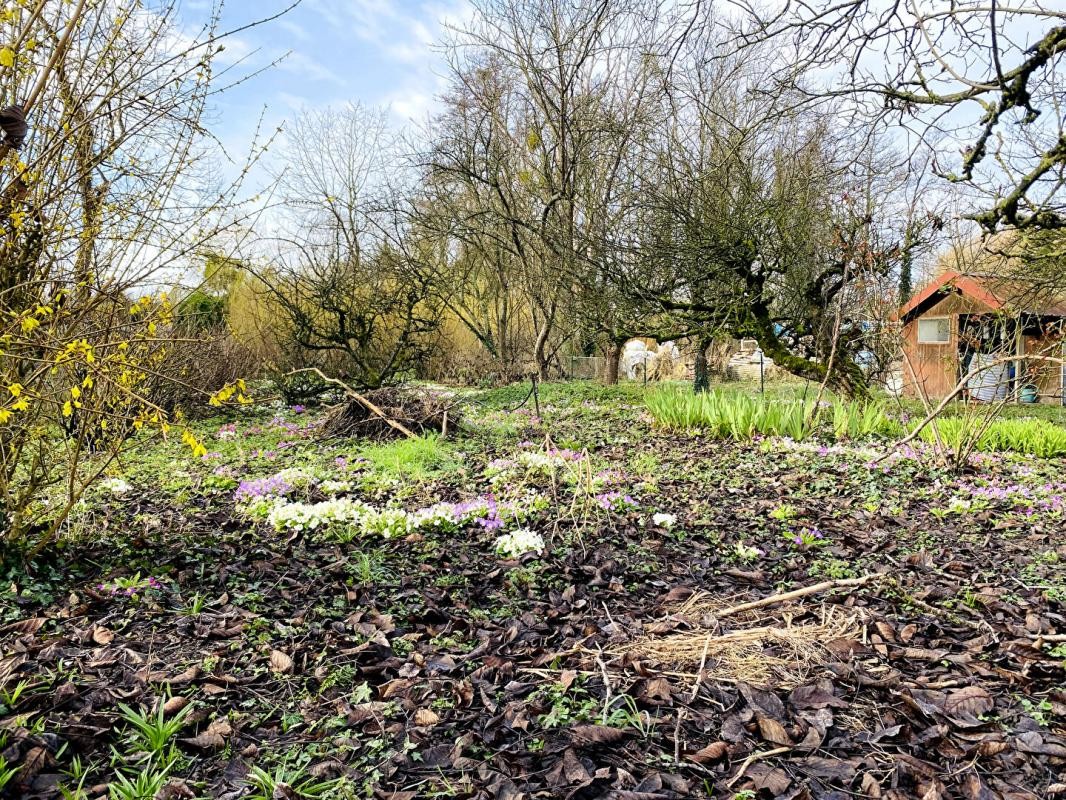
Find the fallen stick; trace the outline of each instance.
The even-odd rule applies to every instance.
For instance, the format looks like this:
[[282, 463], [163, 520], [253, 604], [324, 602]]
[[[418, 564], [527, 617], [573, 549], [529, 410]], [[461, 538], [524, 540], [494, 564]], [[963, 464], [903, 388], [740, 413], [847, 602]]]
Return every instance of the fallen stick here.
[[774, 595], [714, 612], [714, 616], [720, 618], [750, 610], [769, 606], [838, 588], [854, 587], [863, 586], [875, 577], [874, 575], [867, 575], [860, 578], [831, 580], [783, 593]]
[[712, 637], [709, 633], [705, 640], [697, 676], [694, 682], [689, 702], [694, 702], [698, 694], [704, 670], [705, 669], [708, 652]]
[[374, 414], [380, 418], [390, 426], [404, 434], [409, 438], [419, 438], [414, 433], [400, 423], [390, 418], [376, 405], [339, 379], [329, 377], [316, 367], [293, 370], [287, 374], [292, 375], [304, 372], [310, 372], [316, 374], [324, 381], [341, 387], [349, 397], [357, 401]]
[[754, 753], [745, 759], [736, 775], [726, 783], [726, 787], [730, 788], [742, 778], [750, 766], [757, 761], [790, 752], [792, 748], [788, 747], [780, 747], [759, 753]]

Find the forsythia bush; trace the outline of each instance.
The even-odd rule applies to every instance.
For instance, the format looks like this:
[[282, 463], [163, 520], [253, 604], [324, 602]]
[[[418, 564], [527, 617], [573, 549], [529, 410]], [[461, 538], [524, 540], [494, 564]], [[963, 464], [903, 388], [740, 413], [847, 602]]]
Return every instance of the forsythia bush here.
[[[207, 451], [191, 432], [182, 426], [180, 414], [169, 414], [152, 401], [153, 387], [166, 378], [158, 369], [165, 356], [173, 310], [165, 293], [146, 297], [127, 303], [100, 296], [85, 284], [70, 292], [62, 291], [20, 309], [3, 309], [0, 321], [0, 510], [0, 524], [9, 542], [32, 532], [45, 542], [54, 534], [85, 490], [143, 429], [169, 436], [177, 425], [182, 439], [197, 456]], [[225, 397], [243, 396], [243, 387], [226, 387]]]

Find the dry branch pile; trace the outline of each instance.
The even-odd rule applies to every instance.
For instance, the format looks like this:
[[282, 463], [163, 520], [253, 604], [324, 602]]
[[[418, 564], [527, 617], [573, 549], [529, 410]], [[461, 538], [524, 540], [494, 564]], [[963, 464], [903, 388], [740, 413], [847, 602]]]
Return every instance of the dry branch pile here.
[[[389, 420], [416, 434], [433, 432], [445, 434], [455, 429], [459, 421], [459, 412], [454, 398], [428, 389], [390, 387], [366, 392], [339, 405], [326, 417], [321, 430], [324, 437], [355, 436], [372, 439], [385, 439], [403, 435], [403, 430], [392, 424]], [[381, 414], [371, 409], [365, 401], [369, 401]]]

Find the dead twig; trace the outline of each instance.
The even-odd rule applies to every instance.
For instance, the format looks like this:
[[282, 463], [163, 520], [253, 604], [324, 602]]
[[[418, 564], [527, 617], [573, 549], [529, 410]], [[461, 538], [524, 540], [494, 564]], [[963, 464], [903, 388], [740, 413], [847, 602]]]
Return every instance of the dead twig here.
[[712, 636], [708, 634], [705, 640], [696, 679], [694, 682], [689, 702], [694, 702], [698, 694], [703, 674], [705, 667]]
[[683, 707], [678, 710], [675, 727], [674, 736], [674, 762], [675, 766], [680, 766], [680, 732], [682, 723], [687, 710], [687, 709]]
[[603, 678], [605, 689], [605, 693], [601, 724], [607, 725], [612, 694], [611, 681], [606, 665], [598, 654], [595, 661], [600, 670]]
[[839, 588], [863, 586], [877, 576], [871, 575], [866, 575], [860, 578], [850, 579], [840, 579], [823, 582], [791, 591], [774, 595], [738, 605], [715, 612], [715, 616], [720, 618], [755, 609], [761, 608]]
[[757, 761], [783, 754], [790, 752], [792, 748], [788, 747], [781, 747], [759, 753], [754, 753], [747, 757], [743, 763], [735, 776], [726, 783], [726, 787], [730, 788], [735, 784], [743, 777], [750, 766]]

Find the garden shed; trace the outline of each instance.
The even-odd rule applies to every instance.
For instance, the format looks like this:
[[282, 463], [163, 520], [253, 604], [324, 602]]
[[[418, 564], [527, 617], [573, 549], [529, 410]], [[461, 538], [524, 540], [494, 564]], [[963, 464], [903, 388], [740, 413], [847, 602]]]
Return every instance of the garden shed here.
[[942, 398], [951, 392], [964, 375], [979, 370], [968, 382], [962, 397], [974, 400], [1014, 399], [1023, 402], [1064, 404], [1064, 370], [1062, 364], [1041, 360], [1035, 356], [1063, 356], [1063, 333], [1066, 316], [1066, 297], [1060, 292], [1020, 278], [946, 270], [916, 292], [898, 313], [903, 335], [902, 383], [905, 395]]

